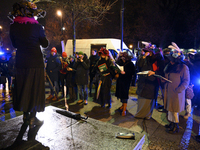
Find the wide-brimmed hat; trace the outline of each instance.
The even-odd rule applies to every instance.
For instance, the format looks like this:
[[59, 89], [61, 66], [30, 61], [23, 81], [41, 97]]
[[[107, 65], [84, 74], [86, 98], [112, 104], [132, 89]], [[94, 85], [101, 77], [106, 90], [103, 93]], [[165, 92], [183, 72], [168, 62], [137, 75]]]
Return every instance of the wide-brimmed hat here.
[[8, 17], [13, 20], [14, 18], [18, 16], [25, 17], [32, 17], [37, 16], [39, 18], [44, 18], [46, 14], [46, 11], [45, 11], [41, 9], [37, 9], [37, 8], [36, 4], [31, 2], [25, 1], [24, 0], [19, 2], [14, 3], [13, 7], [13, 11], [9, 13]]
[[184, 62], [185, 57], [180, 49], [177, 45], [176, 43], [172, 42], [172, 45], [169, 45], [168, 48], [172, 49], [169, 55], [165, 55], [169, 60], [173, 62], [178, 63]]
[[103, 55], [104, 56], [109, 56], [109, 51], [104, 47], [102, 47], [98, 53], [99, 56]]

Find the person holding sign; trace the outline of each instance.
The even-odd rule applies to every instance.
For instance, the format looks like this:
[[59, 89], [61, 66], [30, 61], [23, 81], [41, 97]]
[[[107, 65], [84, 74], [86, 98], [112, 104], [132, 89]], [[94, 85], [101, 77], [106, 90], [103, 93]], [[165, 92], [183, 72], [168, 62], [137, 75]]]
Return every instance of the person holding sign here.
[[117, 72], [119, 73], [123, 73], [125, 72], [121, 71], [116, 67], [114, 65], [109, 56], [109, 52], [107, 49], [103, 48], [102, 47], [98, 53], [98, 54], [100, 57], [100, 58], [97, 62], [93, 70], [91, 71], [94, 72], [96, 75], [96, 77], [98, 81], [98, 87], [96, 93], [96, 102], [102, 105], [101, 106], [101, 107], [105, 107], [105, 104], [108, 104], [107, 108], [111, 108], [111, 96], [110, 91], [111, 87], [112, 79]]

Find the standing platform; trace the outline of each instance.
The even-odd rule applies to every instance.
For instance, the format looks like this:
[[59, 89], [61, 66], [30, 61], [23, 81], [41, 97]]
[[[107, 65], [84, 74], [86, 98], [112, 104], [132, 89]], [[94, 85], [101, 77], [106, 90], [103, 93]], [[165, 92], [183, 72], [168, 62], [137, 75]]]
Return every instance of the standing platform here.
[[[119, 150], [123, 149], [132, 150], [141, 150], [142, 146], [145, 141], [145, 135], [141, 134], [135, 133], [135, 139], [120, 139], [115, 137], [116, 133], [132, 133], [133, 131], [117, 126], [113, 125], [109, 123], [103, 122], [90, 118], [86, 120], [77, 120], [64, 116], [60, 114], [56, 113], [56, 110], [61, 110], [61, 109], [51, 106], [46, 107], [44, 112], [38, 113], [37, 117], [41, 120], [44, 120], [44, 124], [39, 130], [36, 136], [35, 141], [27, 141], [27, 130], [23, 138], [27, 142], [24, 142], [16, 147], [18, 149], [39, 149], [62, 150]], [[21, 126], [23, 122], [21, 116], [8, 120], [4, 122], [0, 122], [0, 149], [7, 148], [12, 144], [17, 136]]]

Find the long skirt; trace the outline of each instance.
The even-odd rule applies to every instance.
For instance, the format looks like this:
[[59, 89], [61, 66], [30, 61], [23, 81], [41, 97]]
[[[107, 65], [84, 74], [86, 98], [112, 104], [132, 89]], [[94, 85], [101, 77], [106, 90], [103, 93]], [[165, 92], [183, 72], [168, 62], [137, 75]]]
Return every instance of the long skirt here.
[[14, 109], [14, 110], [19, 111], [28, 112], [32, 112], [34, 111], [39, 112], [44, 111], [45, 105], [45, 83], [44, 72], [44, 68], [35, 68], [21, 69], [17, 68], [16, 71], [16, 75], [14, 83], [13, 101]]
[[134, 116], [134, 117], [139, 118], [144, 118], [149, 119], [151, 118], [155, 103], [155, 102], [154, 98], [152, 101], [152, 99], [148, 99], [138, 96], [138, 103], [137, 112]]

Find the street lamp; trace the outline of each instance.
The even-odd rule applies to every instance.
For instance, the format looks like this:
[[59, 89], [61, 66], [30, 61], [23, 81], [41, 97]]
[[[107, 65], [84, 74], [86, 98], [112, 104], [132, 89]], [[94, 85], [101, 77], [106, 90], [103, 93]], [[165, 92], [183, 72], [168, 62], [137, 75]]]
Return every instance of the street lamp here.
[[61, 16], [61, 30], [63, 34], [62, 20], [62, 12], [59, 10], [58, 9], [57, 14], [60, 18]]

